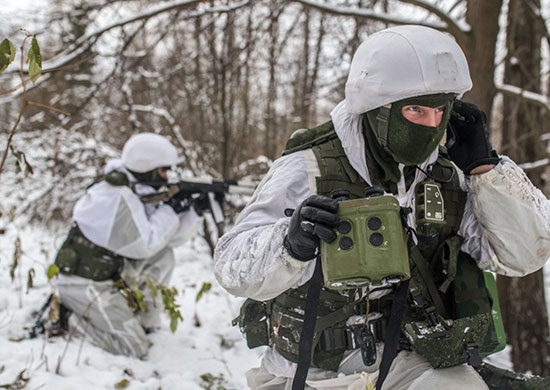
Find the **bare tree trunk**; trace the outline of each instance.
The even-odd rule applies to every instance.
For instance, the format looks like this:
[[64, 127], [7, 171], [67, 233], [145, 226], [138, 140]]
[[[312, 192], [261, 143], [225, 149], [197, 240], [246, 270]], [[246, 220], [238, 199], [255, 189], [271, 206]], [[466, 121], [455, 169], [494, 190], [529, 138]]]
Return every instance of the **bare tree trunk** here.
[[241, 85], [242, 91], [242, 120], [241, 131], [242, 133], [240, 139], [241, 143], [240, 147], [237, 148], [239, 152], [239, 162], [252, 154], [250, 131], [251, 130], [250, 121], [250, 83], [251, 63], [250, 65], [252, 51], [253, 29], [253, 7], [251, 7], [248, 14], [246, 32], [246, 43], [245, 58], [243, 67], [243, 81]]
[[477, 0], [468, 0], [466, 17], [467, 21], [471, 27], [471, 31], [465, 41], [459, 41], [468, 59], [473, 85], [473, 89], [466, 94], [466, 99], [481, 107], [487, 114], [490, 124], [490, 114], [496, 91], [493, 80], [494, 74], [494, 63], [496, 42], [499, 29], [498, 21], [502, 5], [502, 0], [481, 1]]
[[234, 141], [232, 137], [233, 131], [233, 103], [234, 105], [233, 92], [231, 87], [232, 75], [232, 63], [237, 60], [234, 57], [234, 15], [228, 13], [224, 33], [224, 44], [222, 54], [220, 58], [221, 68], [221, 105], [222, 119], [223, 149], [222, 170], [221, 168], [222, 177], [227, 178], [230, 172], [232, 164], [232, 142]]
[[308, 93], [309, 66], [310, 58], [310, 47], [309, 43], [311, 30], [310, 26], [311, 18], [311, 10], [305, 7], [304, 11], [305, 19], [303, 23], [303, 38], [302, 57], [298, 66], [301, 71], [298, 73], [302, 78], [296, 84], [300, 89], [298, 94], [299, 98], [299, 107], [300, 127], [304, 128], [308, 126], [308, 116], [310, 103]]
[[319, 26], [317, 40], [315, 50], [314, 60], [312, 72], [307, 84], [306, 97], [307, 101], [309, 102], [308, 106], [307, 117], [307, 125], [310, 127], [312, 119], [316, 119], [316, 92], [319, 73], [321, 53], [322, 51], [323, 40], [325, 36], [325, 32], [324, 23], [325, 19], [324, 15], [320, 15]]
[[[508, 342], [512, 347], [512, 360], [516, 371], [529, 371], [534, 374], [546, 376], [550, 375], [550, 346], [548, 342], [550, 335], [544, 293], [544, 284], [542, 270], [522, 278], [498, 277], [498, 288]], [[507, 38], [508, 56], [506, 62], [504, 80], [506, 84], [521, 86], [536, 92], [541, 91], [540, 67], [541, 31], [537, 29], [538, 25], [529, 12], [523, 0], [510, 0], [507, 30]], [[543, 120], [543, 113], [539, 107], [512, 96], [505, 96], [503, 104], [503, 152], [519, 163], [543, 158], [547, 155], [540, 139]], [[541, 188], [545, 185], [541, 169], [531, 171], [530, 177], [534, 184]], [[540, 0], [533, 0], [539, 7]]]
[[273, 3], [271, 7], [271, 18], [269, 26], [269, 35], [270, 39], [269, 54], [269, 80], [264, 122], [265, 126], [264, 153], [267, 157], [271, 158], [275, 157], [276, 130], [278, 125], [277, 121], [276, 108], [277, 91], [276, 78], [278, 54], [277, 46], [279, 30], [279, 26], [278, 19], [280, 14], [277, 10], [277, 3]]
[[[195, 18], [194, 29], [194, 36], [196, 51], [194, 63], [195, 69], [195, 83], [199, 86], [203, 84], [201, 68], [201, 42], [202, 18]], [[204, 111], [200, 104], [196, 104], [194, 108], [198, 111], [197, 116], [198, 114], [198, 134], [205, 134], [206, 130], [206, 127], [204, 115]]]

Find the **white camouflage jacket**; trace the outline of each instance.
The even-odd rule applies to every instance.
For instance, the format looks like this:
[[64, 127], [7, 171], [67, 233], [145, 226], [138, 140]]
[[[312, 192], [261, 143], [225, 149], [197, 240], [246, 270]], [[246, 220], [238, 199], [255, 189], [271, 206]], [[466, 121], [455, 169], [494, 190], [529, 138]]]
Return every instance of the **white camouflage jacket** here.
[[[145, 185], [136, 185], [135, 192], [127, 186], [113, 186], [102, 180], [88, 189], [83, 197], [77, 201], [73, 210], [73, 219], [78, 225], [84, 236], [97, 245], [110, 250], [117, 254], [137, 261], [146, 260], [163, 252], [161, 256], [173, 259], [173, 248], [180, 245], [193, 235], [196, 230], [200, 217], [191, 209], [187, 212], [177, 215], [170, 206], [160, 203], [145, 204], [140, 201], [140, 195], [152, 194], [157, 190]], [[131, 173], [127, 171], [119, 160], [110, 160], [105, 169], [105, 174], [114, 170], [122, 171], [133, 179]], [[74, 280], [81, 279], [77, 277], [69, 277]]]
[[[291, 257], [282, 244], [291, 218], [284, 216], [285, 208], [295, 208], [307, 197], [316, 193], [315, 177], [320, 175], [316, 158], [310, 148], [277, 159], [259, 185], [249, 203], [240, 215], [236, 225], [219, 239], [215, 253], [215, 274], [220, 284], [232, 294], [262, 301], [273, 298], [290, 288], [296, 288], [309, 280], [313, 273], [315, 261], [301, 262]], [[542, 267], [550, 255], [550, 204], [541, 191], [534, 187], [521, 169], [507, 157], [502, 157], [501, 162], [492, 170], [484, 174], [467, 177], [463, 182], [463, 187], [467, 192], [467, 201], [459, 233], [465, 239], [461, 249], [473, 257], [481, 269], [493, 271], [508, 276], [522, 276], [536, 271]], [[341, 102], [331, 114], [334, 125], [351, 165], [366, 181], [370, 182], [365, 159], [365, 142], [359, 128], [361, 121], [360, 116], [348, 114]], [[272, 373], [284, 376], [293, 375], [281, 356], [270, 351], [269, 361], [264, 363]], [[414, 186], [427, 177], [418, 169], [415, 180], [406, 193], [402, 190], [398, 200], [402, 206], [414, 207]], [[436, 161], [438, 152], [436, 149], [421, 167], [425, 168]], [[410, 226], [415, 226], [414, 220], [409, 220]]]

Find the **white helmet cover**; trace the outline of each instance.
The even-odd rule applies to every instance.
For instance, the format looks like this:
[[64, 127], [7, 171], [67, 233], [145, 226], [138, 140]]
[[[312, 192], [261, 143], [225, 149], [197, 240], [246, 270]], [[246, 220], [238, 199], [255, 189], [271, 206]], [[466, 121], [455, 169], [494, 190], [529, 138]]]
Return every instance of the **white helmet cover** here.
[[152, 133], [142, 133], [131, 136], [125, 144], [122, 151], [122, 162], [125, 167], [130, 170], [139, 173], [147, 172], [160, 167], [171, 166], [177, 163], [177, 149], [172, 145], [168, 139], [160, 135]]
[[449, 36], [436, 30], [424, 26], [405, 25], [382, 30], [370, 36], [359, 47], [353, 57], [345, 89], [346, 107], [351, 114], [360, 114], [393, 102], [411, 97], [443, 93], [454, 93], [460, 96], [473, 87], [464, 53], [456, 42]]

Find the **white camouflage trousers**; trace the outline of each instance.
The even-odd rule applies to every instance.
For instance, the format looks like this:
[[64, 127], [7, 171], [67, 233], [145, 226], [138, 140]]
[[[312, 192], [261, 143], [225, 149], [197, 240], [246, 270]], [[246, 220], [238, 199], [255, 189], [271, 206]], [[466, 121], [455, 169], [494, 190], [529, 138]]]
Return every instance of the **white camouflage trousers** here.
[[150, 345], [146, 337], [145, 329], [152, 330], [160, 325], [160, 313], [163, 309], [159, 296], [154, 306], [152, 296], [146, 285], [148, 278], [155, 284], [168, 284], [175, 265], [172, 249], [168, 248], [148, 259], [125, 261], [122, 277], [131, 289], [140, 288], [144, 294], [147, 311], [142, 314], [135, 314], [133, 309], [128, 306], [127, 300], [118, 288], [113, 288], [111, 280], [98, 282], [76, 276], [62, 276], [57, 284], [60, 302], [74, 312], [69, 318], [69, 331], [89, 339], [98, 346], [114, 354], [119, 354], [139, 358], [143, 357], [147, 352]]
[[[415, 352], [401, 351], [393, 362], [387, 377], [381, 390], [483, 390], [488, 390], [487, 386], [480, 376], [471, 366], [463, 365], [442, 369], [433, 369], [427, 361]], [[378, 375], [378, 367], [383, 346], [378, 345], [379, 358], [376, 364], [362, 372], [360, 368], [365, 369], [358, 353], [353, 353], [344, 360], [340, 366], [336, 378], [334, 372], [314, 368], [310, 368], [305, 390], [362, 390], [369, 389], [368, 385], [375, 385]], [[293, 378], [289, 378], [272, 375], [263, 365], [261, 367], [252, 369], [247, 372], [247, 381], [250, 388], [254, 390], [291, 390]]]

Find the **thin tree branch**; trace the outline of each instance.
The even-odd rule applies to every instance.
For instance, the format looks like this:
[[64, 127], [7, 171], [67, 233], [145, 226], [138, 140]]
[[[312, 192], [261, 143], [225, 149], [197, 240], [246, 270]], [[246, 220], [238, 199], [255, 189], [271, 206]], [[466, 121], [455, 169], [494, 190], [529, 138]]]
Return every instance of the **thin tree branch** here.
[[540, 9], [534, 4], [529, 0], [522, 0], [526, 6], [539, 23], [541, 26], [543, 30], [544, 36], [548, 44], [550, 44], [550, 33], [548, 29], [548, 27]]
[[[137, 14], [110, 24], [88, 34], [86, 34], [77, 40], [72, 48], [68, 49], [68, 52], [71, 52], [91, 39], [93, 39], [93, 44], [102, 34], [115, 28], [124, 26], [141, 20], [148, 19], [163, 13], [177, 9], [187, 8], [194, 4], [201, 3], [202, 0], [180, 0]], [[249, 4], [251, 0], [245, 0], [230, 6], [212, 7], [204, 10], [203, 13], [209, 13], [230, 12]], [[92, 46], [90, 45], [85, 47], [87, 49]]]
[[459, 5], [464, 1], [462, 0], [456, 0], [456, 2], [451, 6], [447, 12], [450, 13]]
[[[49, 67], [49, 72], [65, 66], [76, 60], [78, 57], [94, 46], [98, 39], [105, 33], [113, 29], [142, 20], [148, 19], [172, 10], [188, 8], [193, 5], [196, 5], [204, 2], [201, 0], [177, 0], [159, 7], [155, 7], [151, 9], [118, 21], [112, 23], [82, 36], [74, 43], [65, 50], [46, 62]], [[197, 13], [194, 17], [209, 13], [227, 13], [249, 5], [252, 0], [245, 0], [230, 5], [206, 8]], [[0, 104], [10, 101], [21, 94], [21, 92], [8, 95], [4, 99], [0, 99]], [[36, 87], [44, 79], [40, 79], [34, 86]], [[19, 73], [19, 70], [14, 71]]]
[[71, 114], [65, 111], [46, 104], [41, 103], [32, 101], [28, 101], [28, 104], [48, 109], [65, 115], [68, 116]]
[[448, 26], [444, 23], [431, 23], [419, 20], [414, 20], [410, 18], [404, 18], [384, 13], [380, 13], [369, 10], [365, 10], [356, 8], [333, 6], [325, 3], [320, 3], [313, 0], [294, 0], [297, 2], [307, 6], [315, 8], [321, 11], [336, 15], [346, 16], [361, 17], [386, 23], [399, 25], [410, 24], [420, 25], [433, 28], [442, 31], [448, 31]]
[[467, 33], [471, 32], [471, 27], [465, 22], [461, 25], [456, 22], [447, 12], [439, 8], [438, 7], [423, 0], [399, 0], [400, 2], [410, 4], [423, 9], [431, 13], [439, 18], [447, 24], [448, 31], [455, 36], [457, 40], [461, 41], [465, 41], [467, 37]]
[[32, 35], [25, 31], [25, 37], [20, 47], [21, 53], [19, 75], [21, 80], [23, 91], [23, 102], [17, 118], [16, 122], [11, 131], [9, 135], [3, 155], [0, 164], [0, 175], [3, 168], [6, 160], [9, 153], [9, 149], [18, 126], [29, 103], [27, 98], [27, 94], [26, 83], [29, 80], [25, 80], [23, 73], [23, 67], [25, 56], [24, 50], [26, 42]]
[[496, 84], [497, 91], [510, 96], [518, 96], [524, 99], [529, 102], [540, 106], [545, 108], [546, 110], [550, 111], [550, 99], [546, 96], [533, 92], [524, 89], [517, 86], [510, 85], [504, 84]]
[[397, 16], [393, 16], [389, 14], [376, 12], [357, 8], [343, 7], [334, 6], [312, 0], [294, 0], [297, 2], [324, 12], [335, 15], [348, 16], [361, 17], [386, 23], [402, 25], [403, 24], [416, 24], [422, 26], [430, 27], [441, 31], [445, 31], [449, 28], [445, 23], [429, 23], [424, 21], [407, 18], [401, 18]]

